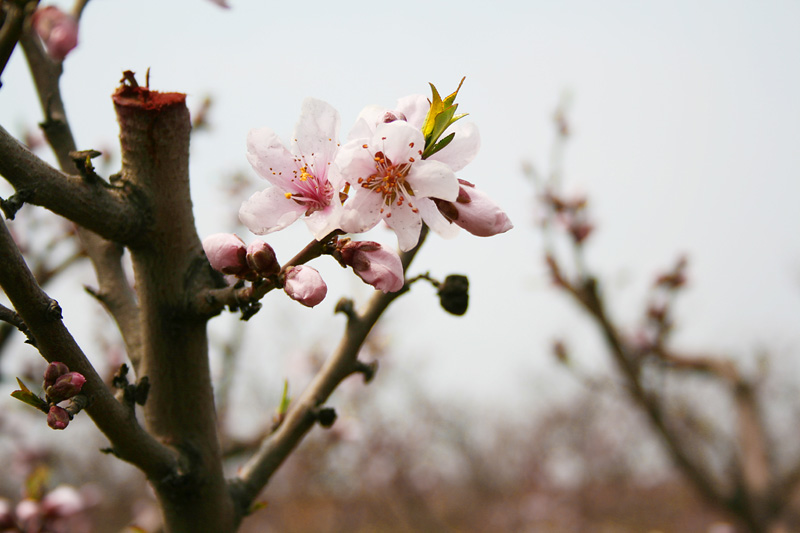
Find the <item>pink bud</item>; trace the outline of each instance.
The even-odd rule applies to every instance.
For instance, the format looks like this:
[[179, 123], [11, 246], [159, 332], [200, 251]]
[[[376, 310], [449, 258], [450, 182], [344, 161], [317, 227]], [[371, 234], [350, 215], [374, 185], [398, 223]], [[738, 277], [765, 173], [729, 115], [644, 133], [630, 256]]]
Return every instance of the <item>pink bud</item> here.
[[56, 406], [52, 406], [47, 416], [47, 422], [48, 426], [55, 430], [62, 430], [66, 428], [70, 421], [69, 413], [63, 408]]
[[321, 302], [325, 297], [327, 293], [327, 286], [318, 272], [313, 268], [303, 265], [289, 267], [286, 269], [284, 290], [289, 297], [308, 307], [313, 307]]
[[45, 371], [44, 376], [43, 388], [45, 389], [48, 387], [52, 386], [59, 377], [69, 372], [69, 368], [63, 363], [59, 362], [53, 362], [48, 365]]
[[258, 274], [264, 277], [275, 275], [280, 272], [280, 266], [277, 260], [276, 255], [272, 247], [268, 244], [260, 240], [256, 240], [247, 247], [246, 261], [249, 267]]
[[484, 237], [491, 236], [511, 230], [513, 226], [505, 212], [486, 195], [472, 184], [459, 178], [460, 187], [459, 194], [455, 202], [447, 202], [436, 199], [436, 204], [440, 211], [446, 218], [474, 235]]
[[403, 288], [405, 283], [403, 266], [399, 256], [393, 250], [382, 247], [379, 243], [368, 241], [351, 241], [342, 247], [341, 251], [343, 263], [352, 267], [354, 271], [365, 282], [386, 293], [395, 292]]
[[393, 122], [398, 120], [403, 121], [407, 120], [404, 114], [398, 111], [386, 111], [382, 118], [382, 123], [388, 123]]
[[246, 261], [247, 251], [244, 243], [237, 235], [228, 233], [218, 233], [209, 236], [204, 239], [202, 244], [206, 255], [212, 268], [224, 274], [230, 274], [242, 277], [251, 271]]
[[35, 31], [43, 41], [48, 54], [55, 60], [63, 61], [67, 54], [78, 45], [78, 23], [73, 17], [53, 5], [38, 9], [34, 14], [32, 20]]
[[82, 387], [86, 381], [85, 377], [81, 374], [77, 372], [69, 372], [58, 378], [52, 386], [46, 388], [45, 392], [51, 402], [56, 403], [71, 398], [80, 392]]

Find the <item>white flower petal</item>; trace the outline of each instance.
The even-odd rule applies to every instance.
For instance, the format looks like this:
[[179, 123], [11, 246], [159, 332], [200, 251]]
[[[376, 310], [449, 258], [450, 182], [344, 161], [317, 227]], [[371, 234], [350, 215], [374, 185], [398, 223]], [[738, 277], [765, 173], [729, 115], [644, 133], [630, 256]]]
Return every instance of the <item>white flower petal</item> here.
[[388, 216], [384, 219], [388, 226], [394, 230], [397, 236], [399, 248], [403, 251], [407, 251], [413, 248], [418, 242], [422, 226], [422, 222], [419, 214], [415, 212], [405, 203], [403, 206], [391, 206], [391, 216]]
[[305, 212], [305, 208], [293, 200], [287, 199], [284, 192], [279, 187], [272, 187], [255, 193], [241, 205], [239, 212], [240, 221], [252, 232], [257, 235], [262, 235], [286, 228]]
[[459, 234], [460, 230], [459, 226], [451, 222], [441, 214], [436, 206], [435, 202], [426, 198], [418, 200], [415, 204], [420, 214], [423, 221], [436, 233], [440, 236], [446, 239], [451, 239], [455, 237]]
[[430, 103], [425, 95], [409, 95], [398, 100], [397, 104], [396, 111], [401, 112], [406, 118], [406, 122], [420, 131], [430, 108]]
[[431, 156], [426, 160], [440, 161], [448, 165], [454, 172], [458, 172], [474, 159], [477, 154], [480, 147], [480, 137], [477, 126], [473, 123], [469, 122], [464, 123], [457, 121], [446, 130], [442, 137], [443, 138], [451, 133], [455, 132], [455, 136], [451, 142], [444, 148]]
[[303, 160], [303, 164], [307, 165], [318, 178], [324, 178], [327, 173], [328, 162], [332, 162], [338, 148], [338, 135], [340, 127], [340, 118], [338, 112], [326, 102], [308, 97], [303, 103], [300, 118], [295, 128], [293, 142], [293, 152]]
[[413, 164], [406, 180], [411, 187], [414, 193], [417, 198], [428, 197], [434, 197], [449, 201], [453, 201], [458, 197], [459, 185], [457, 179], [450, 167], [443, 163], [438, 161], [423, 160]]
[[268, 128], [251, 129], [247, 137], [247, 158], [254, 170], [262, 177], [285, 190], [291, 190], [290, 186], [291, 180], [298, 168], [293, 155], [285, 147], [275, 132]]
[[341, 229], [348, 233], [359, 233], [364, 232], [374, 227], [381, 219], [383, 215], [381, 211], [384, 206], [382, 197], [379, 195], [366, 190], [360, 190], [356, 192], [355, 196], [346, 202], [340, 220], [340, 225]]

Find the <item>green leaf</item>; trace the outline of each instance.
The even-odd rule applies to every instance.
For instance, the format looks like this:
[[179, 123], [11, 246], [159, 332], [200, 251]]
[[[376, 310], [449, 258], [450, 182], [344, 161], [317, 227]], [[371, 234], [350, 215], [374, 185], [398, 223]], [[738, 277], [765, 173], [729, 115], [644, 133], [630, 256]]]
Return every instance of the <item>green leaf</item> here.
[[48, 413], [48, 404], [38, 396], [28, 389], [26, 385], [17, 377], [17, 381], [20, 387], [20, 390], [16, 390], [11, 393], [11, 396], [43, 412]]
[[423, 154], [423, 158], [426, 158], [434, 154], [442, 149], [448, 145], [452, 141], [455, 136], [455, 132], [452, 132], [444, 138], [435, 144], [430, 146], [430, 150], [426, 149], [426, 150]]
[[455, 100], [465, 78], [462, 78], [457, 89], [443, 100], [435, 86], [431, 83], [432, 94], [431, 105], [422, 128], [422, 131], [425, 138], [425, 149], [423, 153], [423, 159], [444, 148], [450, 141], [444, 144], [438, 145], [439, 139], [452, 124], [467, 115], [465, 114], [456, 115], [458, 105]]
[[291, 400], [288, 394], [288, 379], [284, 379], [284, 386], [282, 395], [278, 410], [279, 417], [285, 414], [288, 410], [289, 405]]

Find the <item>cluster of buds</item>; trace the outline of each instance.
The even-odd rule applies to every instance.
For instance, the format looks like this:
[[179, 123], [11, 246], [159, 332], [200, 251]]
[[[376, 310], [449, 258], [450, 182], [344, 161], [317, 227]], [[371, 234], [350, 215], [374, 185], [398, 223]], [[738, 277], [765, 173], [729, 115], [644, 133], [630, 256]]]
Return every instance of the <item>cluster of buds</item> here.
[[256, 240], [248, 246], [237, 235], [228, 233], [217, 233], [204, 239], [203, 248], [212, 268], [224, 274], [234, 276], [239, 279], [250, 281], [256, 281], [264, 279], [272, 279], [283, 285], [284, 290], [289, 297], [309, 307], [313, 307], [322, 301], [327, 293], [327, 287], [316, 269], [304, 265], [281, 268], [273, 248], [262, 240]]
[[32, 17], [33, 28], [42, 40], [49, 56], [56, 61], [63, 61], [69, 52], [78, 45], [78, 24], [75, 18], [54, 6], [47, 6], [37, 10]]
[[546, 205], [550, 207], [556, 218], [566, 229], [576, 244], [582, 244], [589, 236], [594, 229], [594, 225], [589, 221], [587, 211], [587, 200], [585, 196], [579, 196], [572, 198], [566, 198], [560, 197], [551, 192], [544, 194], [543, 200]]
[[[84, 376], [77, 372], [71, 372], [65, 364], [60, 362], [54, 362], [49, 364], [44, 373], [43, 387], [45, 394], [44, 400], [29, 390], [21, 380], [17, 379], [20, 389], [12, 392], [11, 396], [40, 410], [47, 413], [47, 422], [49, 427], [60, 430], [65, 429], [74, 415], [83, 407], [84, 402], [76, 402], [86, 380]], [[65, 408], [57, 404], [66, 400], [72, 400], [72, 405]]]

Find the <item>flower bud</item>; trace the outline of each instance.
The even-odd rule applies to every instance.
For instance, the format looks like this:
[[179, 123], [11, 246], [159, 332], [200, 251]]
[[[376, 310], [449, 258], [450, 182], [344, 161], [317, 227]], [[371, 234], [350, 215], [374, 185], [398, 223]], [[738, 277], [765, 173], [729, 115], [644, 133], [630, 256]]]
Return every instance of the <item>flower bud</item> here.
[[202, 244], [206, 255], [212, 268], [224, 274], [229, 274], [241, 277], [251, 272], [246, 260], [247, 250], [244, 243], [237, 235], [228, 233], [218, 233], [209, 236], [204, 239]]
[[314, 269], [307, 266], [301, 265], [287, 268], [285, 275], [285, 281], [284, 290], [289, 297], [308, 307], [313, 307], [321, 302], [325, 297], [327, 293], [327, 286], [318, 272]]
[[390, 249], [384, 248], [378, 243], [370, 241], [351, 241], [341, 248], [342, 262], [346, 265], [351, 266], [356, 274], [366, 283], [385, 293], [398, 291], [403, 288], [405, 281], [402, 263], [397, 253]]
[[439, 210], [446, 218], [474, 235], [484, 237], [492, 236], [510, 230], [513, 226], [505, 212], [486, 195], [471, 183], [459, 178], [460, 187], [458, 196], [455, 202], [448, 202], [434, 199]]
[[268, 244], [260, 240], [256, 240], [249, 245], [246, 250], [246, 261], [250, 269], [251, 269], [261, 276], [266, 277], [278, 274], [280, 271], [280, 265], [277, 260], [276, 255], [272, 247]]
[[73, 17], [54, 6], [47, 6], [36, 11], [32, 18], [33, 27], [44, 43], [48, 55], [55, 60], [63, 61], [67, 54], [78, 45], [78, 23]]
[[53, 362], [48, 365], [45, 371], [44, 376], [43, 389], [46, 389], [54, 384], [59, 377], [69, 372], [69, 368], [63, 363], [59, 362]]
[[404, 114], [398, 111], [387, 111], [383, 116], [381, 121], [384, 123], [388, 123], [393, 122], [399, 120], [403, 121], [407, 121], [407, 120]]
[[82, 387], [86, 381], [85, 377], [81, 374], [77, 372], [68, 372], [57, 379], [53, 385], [46, 388], [45, 392], [51, 402], [56, 403], [70, 398], [81, 392]]
[[55, 430], [62, 430], [66, 428], [70, 421], [69, 413], [63, 408], [55, 405], [51, 407], [47, 416], [47, 423], [49, 427]]

